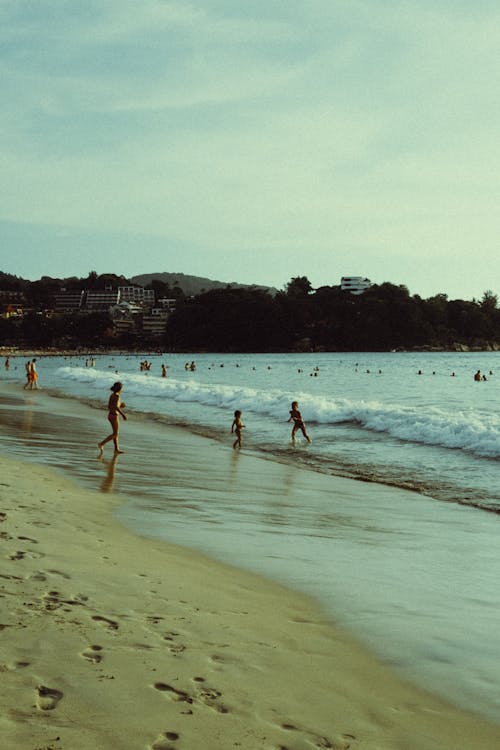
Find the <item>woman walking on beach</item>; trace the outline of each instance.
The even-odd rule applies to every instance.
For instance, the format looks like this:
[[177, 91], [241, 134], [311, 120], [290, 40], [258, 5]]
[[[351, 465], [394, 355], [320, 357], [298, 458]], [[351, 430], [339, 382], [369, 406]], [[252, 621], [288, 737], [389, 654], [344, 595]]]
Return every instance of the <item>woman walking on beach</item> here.
[[121, 410], [124, 408], [125, 404], [120, 401], [120, 396], [123, 386], [121, 382], [115, 382], [110, 390], [112, 391], [108, 404], [108, 419], [111, 425], [113, 432], [98, 444], [99, 452], [98, 459], [103, 455], [103, 448], [106, 443], [113, 440], [115, 450], [115, 454], [124, 453], [119, 448], [118, 440], [119, 428], [119, 416], [123, 417], [123, 419], [127, 420], [127, 415]]

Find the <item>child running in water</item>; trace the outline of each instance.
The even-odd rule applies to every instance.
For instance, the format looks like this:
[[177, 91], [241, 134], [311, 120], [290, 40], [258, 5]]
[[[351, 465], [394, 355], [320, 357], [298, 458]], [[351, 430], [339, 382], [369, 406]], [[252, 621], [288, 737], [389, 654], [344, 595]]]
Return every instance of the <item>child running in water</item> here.
[[306, 430], [305, 425], [300, 412], [298, 408], [298, 402], [294, 401], [291, 405], [290, 416], [287, 421], [289, 422], [293, 420], [294, 424], [292, 430], [291, 436], [292, 444], [295, 445], [295, 435], [299, 428], [309, 444], [311, 441]]
[[242, 429], [245, 427], [241, 420], [242, 412], [237, 409], [234, 413], [234, 419], [231, 428], [231, 433], [236, 433], [236, 439], [233, 444], [233, 449], [237, 448], [235, 447], [241, 448], [242, 444]]
[[103, 454], [103, 448], [106, 443], [113, 440], [116, 455], [124, 452], [119, 449], [118, 439], [119, 427], [119, 415], [123, 417], [123, 419], [127, 420], [127, 416], [121, 409], [126, 405], [120, 401], [120, 396], [123, 386], [121, 382], [115, 382], [111, 388], [112, 393], [109, 398], [108, 407], [108, 419], [111, 425], [113, 432], [98, 444], [99, 453], [98, 458], [100, 458]]

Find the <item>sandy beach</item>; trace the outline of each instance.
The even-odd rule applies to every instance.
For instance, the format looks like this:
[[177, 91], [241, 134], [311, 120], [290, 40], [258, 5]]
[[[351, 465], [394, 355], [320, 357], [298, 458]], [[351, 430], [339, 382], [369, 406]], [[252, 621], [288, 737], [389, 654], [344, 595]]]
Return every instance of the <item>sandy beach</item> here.
[[[0, 734], [4, 750], [134, 749], [167, 750], [224, 750], [237, 747], [259, 750], [308, 750], [315, 748], [428, 750], [465, 747], [492, 750], [500, 746], [500, 727], [460, 710], [402, 681], [343, 631], [335, 627], [312, 600], [262, 578], [213, 561], [196, 552], [132, 534], [112, 516], [122, 499], [113, 493], [87, 491], [51, 469], [2, 457], [0, 461], [0, 538], [2, 547], [0, 640], [1, 702]], [[222, 451], [213, 451], [209, 441], [197, 437], [192, 449], [199, 461], [204, 461], [207, 488], [220, 482]], [[43, 403], [45, 396], [26, 397], [36, 413], [36, 397]], [[266, 477], [276, 464], [266, 460]], [[276, 487], [283, 469], [276, 465]], [[311, 493], [316, 476], [311, 472]]]

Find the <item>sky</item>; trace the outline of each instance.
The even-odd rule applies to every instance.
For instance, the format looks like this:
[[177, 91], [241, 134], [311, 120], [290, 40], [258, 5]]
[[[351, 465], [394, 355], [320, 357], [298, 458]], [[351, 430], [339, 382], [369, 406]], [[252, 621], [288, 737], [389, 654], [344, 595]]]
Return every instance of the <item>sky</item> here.
[[313, 287], [338, 284], [342, 275], [362, 275], [377, 283], [403, 284], [424, 298], [443, 292], [451, 298], [480, 299], [486, 289], [500, 295], [500, 3], [483, 0], [195, 0], [0, 0], [0, 270], [25, 278], [85, 276], [91, 271], [126, 275], [168, 271], [283, 288], [292, 276], [307, 276]]

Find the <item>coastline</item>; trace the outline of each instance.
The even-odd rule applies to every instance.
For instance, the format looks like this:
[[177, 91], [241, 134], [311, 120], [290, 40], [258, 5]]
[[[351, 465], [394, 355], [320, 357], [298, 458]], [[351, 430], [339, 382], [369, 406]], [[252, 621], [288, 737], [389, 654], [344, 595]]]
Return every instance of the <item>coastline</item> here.
[[[307, 597], [252, 574], [213, 561], [196, 552], [133, 534], [113, 518], [112, 511], [122, 502], [119, 496], [84, 490], [49, 469], [0, 457], [0, 529], [3, 552], [2, 679], [2, 734], [7, 749], [42, 745], [53, 750], [147, 747], [156, 750], [200, 747], [219, 750], [240, 745], [252, 749], [352, 748], [417, 750], [452, 749], [465, 745], [492, 750], [500, 745], [500, 728], [481, 717], [461, 711], [403, 681], [327, 619], [318, 606]], [[209, 447], [212, 478], [217, 477], [219, 467]]]

